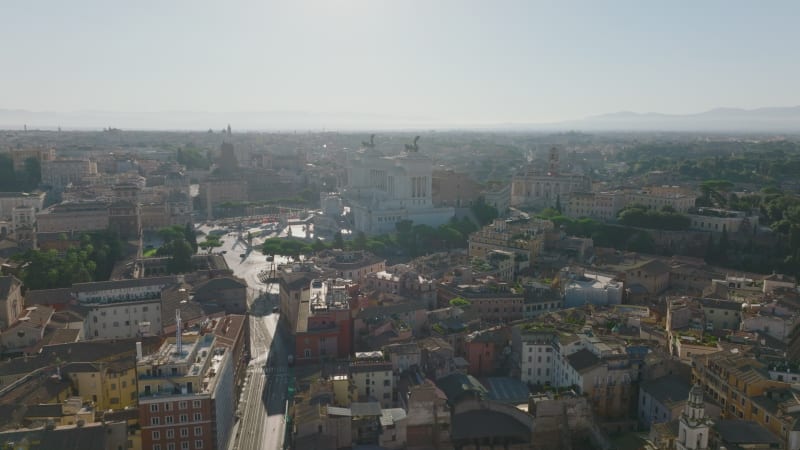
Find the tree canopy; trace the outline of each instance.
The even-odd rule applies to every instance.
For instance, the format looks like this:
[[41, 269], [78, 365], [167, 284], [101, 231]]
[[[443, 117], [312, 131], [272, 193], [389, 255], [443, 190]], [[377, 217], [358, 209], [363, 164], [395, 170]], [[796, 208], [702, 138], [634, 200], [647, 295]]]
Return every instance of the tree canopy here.
[[80, 236], [79, 245], [68, 249], [61, 255], [55, 250], [31, 250], [14, 255], [13, 259], [24, 264], [19, 277], [28, 289], [46, 289], [68, 287], [75, 283], [107, 280], [110, 276], [116, 261], [120, 260], [123, 255], [123, 244], [116, 233], [109, 231], [90, 233]]

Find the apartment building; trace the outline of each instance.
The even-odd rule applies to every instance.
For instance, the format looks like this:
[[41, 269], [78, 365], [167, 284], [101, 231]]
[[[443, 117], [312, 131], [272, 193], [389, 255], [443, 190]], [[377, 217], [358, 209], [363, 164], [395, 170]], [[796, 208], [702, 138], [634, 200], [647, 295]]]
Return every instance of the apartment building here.
[[479, 258], [486, 259], [492, 251], [508, 252], [515, 255], [515, 263], [518, 267], [520, 263], [517, 259], [524, 260], [526, 264], [530, 264], [541, 251], [545, 243], [545, 234], [555, 228], [550, 220], [532, 219], [516, 220], [496, 219], [492, 223], [469, 235], [468, 254], [470, 258]]
[[383, 352], [375, 351], [371, 352], [357, 352], [349, 365], [349, 370], [359, 401], [369, 401], [374, 400], [379, 402], [382, 408], [391, 408], [394, 402], [393, 397], [395, 386], [395, 377], [392, 370], [392, 363], [384, 358]]
[[800, 401], [789, 383], [770, 379], [766, 365], [758, 360], [751, 354], [735, 349], [735, 351], [723, 351], [695, 358], [692, 373], [693, 379], [702, 386], [705, 394], [721, 405], [722, 410], [721, 419], [738, 419], [754, 421], [769, 430], [780, 439], [787, 449], [800, 449]]
[[68, 232], [72, 231], [83, 232], [103, 230], [109, 228], [109, 210], [108, 205], [104, 202], [83, 202], [79, 203], [63, 203], [53, 206], [41, 211], [36, 215], [37, 229], [38, 233], [59, 232]]
[[556, 353], [558, 332], [554, 328], [540, 327], [529, 327], [521, 329], [521, 381], [533, 385], [552, 385], [555, 377], [555, 366], [557, 362]]
[[625, 204], [628, 205], [636, 204], [645, 206], [651, 209], [661, 210], [663, 207], [668, 206], [681, 213], [686, 213], [695, 206], [696, 196], [687, 189], [679, 186], [651, 186], [642, 189], [626, 192], [625, 199]]
[[325, 279], [311, 279], [308, 298], [302, 297], [298, 298], [296, 307], [297, 313], [296, 325], [294, 329], [295, 341], [295, 360], [299, 363], [317, 361], [323, 358], [335, 357], [346, 357], [350, 355], [353, 347], [353, 334], [350, 286], [340, 279]]
[[616, 219], [617, 215], [626, 205], [626, 194], [621, 191], [610, 191], [608, 192], [589, 192], [573, 193], [564, 204], [564, 214], [569, 217], [577, 218], [584, 217], [605, 221], [611, 221]]
[[156, 352], [148, 355], [137, 354], [137, 366], [139, 413], [143, 449], [149, 450], [194, 449], [226, 449], [233, 425], [235, 408], [234, 387], [234, 367], [230, 347], [219, 345], [213, 330], [218, 324], [215, 320], [209, 326], [184, 333], [177, 333], [176, 337], [168, 339]]
[[58, 190], [62, 189], [71, 183], [79, 182], [86, 177], [98, 175], [97, 162], [86, 160], [60, 159], [58, 160], [44, 160], [41, 164], [41, 176], [42, 184], [46, 185]]

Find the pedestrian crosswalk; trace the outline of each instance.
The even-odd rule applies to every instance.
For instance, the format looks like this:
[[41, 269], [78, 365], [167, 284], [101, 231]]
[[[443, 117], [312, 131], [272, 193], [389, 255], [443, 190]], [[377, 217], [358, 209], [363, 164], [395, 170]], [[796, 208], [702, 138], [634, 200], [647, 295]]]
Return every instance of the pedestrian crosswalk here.
[[286, 374], [287, 372], [287, 367], [265, 367], [265, 373], [268, 375], [279, 375]]

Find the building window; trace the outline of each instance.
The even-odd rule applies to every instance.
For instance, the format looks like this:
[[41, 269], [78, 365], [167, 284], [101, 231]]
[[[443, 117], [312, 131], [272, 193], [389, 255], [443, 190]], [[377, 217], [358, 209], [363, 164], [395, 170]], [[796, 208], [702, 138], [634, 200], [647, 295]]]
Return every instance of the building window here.
[[202, 427], [195, 427], [194, 430], [194, 435], [197, 436], [202, 436]]
[[172, 424], [173, 422], [173, 416], [166, 416], [165, 419], [165, 423], [168, 424]]
[[169, 439], [174, 439], [174, 429], [167, 429], [166, 432], [166, 438]]
[[155, 444], [152, 446], [152, 450], [161, 450], [161, 445], [159, 444]]
[[173, 443], [168, 443], [167, 446], [167, 450], [175, 450], [175, 444]]
[[150, 411], [153, 412], [158, 412], [158, 404], [151, 404], [150, 407]]
[[188, 421], [188, 415], [186, 414], [181, 414], [179, 418], [179, 420], [182, 424], [183, 423]]
[[151, 425], [158, 425], [160, 424], [159, 417], [151, 417]]
[[201, 401], [199, 400], [194, 400], [193, 403], [193, 408], [200, 408], [201, 406]]
[[202, 449], [203, 447], [203, 441], [201, 440], [196, 440], [195, 443], [195, 449]]
[[189, 433], [188, 428], [181, 428], [180, 431], [180, 435], [182, 438], [190, 436], [189, 435]]
[[201, 413], [194, 413], [194, 421], [200, 421], [202, 420], [202, 416]]
[[[165, 411], [169, 411], [173, 408], [171, 408], [171, 403], [169, 402], [165, 403], [164, 404], [164, 409]], [[123, 383], [124, 385], [124, 382]]]
[[179, 409], [187, 409], [188, 402], [186, 401], [180, 401], [179, 404]]
[[183, 442], [181, 442], [181, 450], [189, 450], [189, 442], [185, 441]]
[[160, 440], [160, 432], [158, 431], [153, 431], [152, 434], [152, 439], [155, 440]]

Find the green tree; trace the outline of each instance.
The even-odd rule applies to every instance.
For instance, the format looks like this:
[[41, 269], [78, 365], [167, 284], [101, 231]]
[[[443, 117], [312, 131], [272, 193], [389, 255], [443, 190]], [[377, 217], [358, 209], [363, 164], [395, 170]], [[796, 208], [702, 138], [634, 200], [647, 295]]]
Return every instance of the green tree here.
[[341, 249], [344, 248], [344, 242], [343, 237], [341, 231], [337, 231], [334, 235], [333, 242], [333, 248]]
[[318, 252], [327, 249], [328, 247], [323, 241], [318, 238], [316, 238], [313, 243], [311, 247], [314, 252]]
[[359, 231], [356, 236], [354, 240], [354, 245], [355, 249], [360, 250], [366, 250], [367, 238], [363, 231]]
[[497, 209], [492, 206], [487, 204], [483, 198], [481, 198], [471, 206], [471, 210], [473, 214], [478, 221], [481, 226], [484, 226], [490, 223], [499, 216]]
[[41, 180], [41, 164], [38, 158], [34, 157], [29, 157], [24, 162], [24, 177], [26, 185], [26, 190], [31, 190], [35, 188], [40, 184]]
[[197, 238], [197, 234], [192, 223], [187, 223], [184, 228], [184, 237], [190, 245], [195, 253], [197, 252], [198, 246]]
[[171, 256], [167, 263], [167, 268], [168, 272], [174, 274], [191, 272], [193, 269], [191, 258], [194, 252], [190, 244], [182, 237], [171, 242]]
[[214, 248], [220, 247], [223, 245], [223, 241], [220, 240], [219, 236], [207, 235], [205, 241], [201, 242], [197, 245], [201, 248], [210, 252]]

